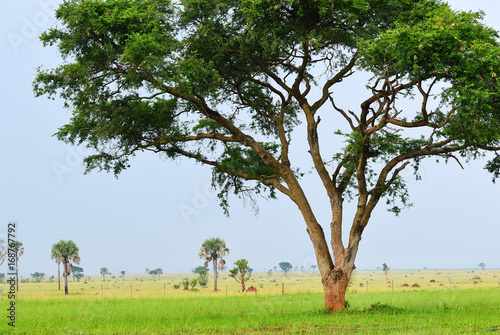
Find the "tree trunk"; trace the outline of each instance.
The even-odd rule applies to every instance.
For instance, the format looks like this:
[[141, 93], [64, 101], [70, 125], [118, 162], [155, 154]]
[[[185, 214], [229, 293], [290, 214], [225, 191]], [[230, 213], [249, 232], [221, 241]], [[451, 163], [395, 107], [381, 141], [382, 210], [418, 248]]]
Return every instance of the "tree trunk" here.
[[322, 280], [325, 297], [324, 298], [325, 309], [335, 313], [346, 309], [346, 303], [345, 296], [348, 284], [350, 279], [343, 270], [337, 269], [332, 271]]
[[217, 260], [215, 257], [213, 260], [214, 277], [214, 292], [217, 292], [218, 291], [217, 286]]
[[68, 280], [67, 282], [68, 270], [67, 272], [68, 268], [67, 263], [64, 263], [64, 269], [63, 273], [65, 289], [65, 294], [69, 294], [68, 289]]
[[60, 280], [60, 263], [58, 263], [58, 287], [59, 291], [61, 288], [60, 285], [61, 287], [60, 283], [61, 285]]
[[[18, 259], [16, 255], [16, 291], [19, 292], [19, 285], [18, 270]], [[16, 250], [16, 254], [17, 256], [17, 252]]]

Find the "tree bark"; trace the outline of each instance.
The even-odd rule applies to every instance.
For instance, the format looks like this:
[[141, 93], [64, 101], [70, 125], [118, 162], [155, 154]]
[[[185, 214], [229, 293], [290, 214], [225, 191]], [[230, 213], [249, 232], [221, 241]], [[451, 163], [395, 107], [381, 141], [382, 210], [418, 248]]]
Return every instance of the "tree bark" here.
[[60, 282], [60, 263], [58, 263], [58, 287], [59, 291], [61, 288], [60, 285], [61, 287]]
[[213, 260], [214, 277], [214, 292], [217, 292], [218, 291], [217, 286], [217, 260], [215, 257]]
[[341, 269], [336, 268], [329, 273], [322, 281], [324, 292], [324, 300], [325, 308], [331, 312], [335, 313], [346, 309], [346, 303], [345, 296], [347, 288], [350, 278], [346, 272]]

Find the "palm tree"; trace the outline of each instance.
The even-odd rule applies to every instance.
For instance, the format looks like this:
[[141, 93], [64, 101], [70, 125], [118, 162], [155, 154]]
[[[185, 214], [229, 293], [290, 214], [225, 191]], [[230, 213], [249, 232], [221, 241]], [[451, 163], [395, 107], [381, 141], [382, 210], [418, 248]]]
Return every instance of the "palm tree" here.
[[58, 266], [58, 288], [60, 291], [60, 265], [62, 261], [62, 257], [59, 252], [59, 251], [52, 248], [51, 253], [51, 259], [54, 259]]
[[[217, 267], [221, 270], [223, 269], [225, 262], [223, 258], [225, 256], [229, 253], [229, 249], [227, 248], [224, 240], [220, 238], [211, 238], [207, 239], [202, 243], [199, 255], [200, 259], [205, 259], [204, 267], [208, 267], [209, 262], [212, 262], [213, 266], [214, 276], [214, 291], [217, 291]], [[221, 259], [220, 260], [217, 266], [217, 259]]]
[[19, 291], [19, 287], [18, 286], [19, 282], [18, 275], [18, 264], [19, 258], [23, 255], [24, 251], [24, 248], [22, 242], [18, 241], [14, 241], [13, 247], [11, 244], [10, 249], [13, 250], [14, 250], [16, 259], [16, 285], [17, 291]]
[[80, 258], [78, 253], [79, 249], [76, 245], [72, 240], [65, 241], [61, 240], [52, 246], [51, 258], [56, 259], [56, 263], [59, 256], [64, 267], [63, 270], [63, 274], [65, 285], [65, 294], [68, 294], [68, 286], [67, 277], [70, 273], [73, 267], [72, 263], [79, 264]]

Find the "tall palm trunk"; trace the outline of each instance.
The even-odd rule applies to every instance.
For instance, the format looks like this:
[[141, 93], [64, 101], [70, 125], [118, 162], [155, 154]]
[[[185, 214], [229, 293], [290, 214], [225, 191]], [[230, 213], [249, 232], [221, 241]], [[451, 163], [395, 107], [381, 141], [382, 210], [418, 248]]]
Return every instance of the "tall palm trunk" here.
[[61, 288], [60, 285], [61, 287], [60, 278], [60, 263], [58, 263], [58, 287], [59, 291]]
[[213, 261], [214, 278], [214, 292], [216, 292], [218, 291], [217, 286], [217, 258], [214, 258]]
[[63, 272], [64, 280], [65, 290], [65, 294], [69, 294], [68, 287], [68, 283], [67, 279], [68, 273], [68, 266], [67, 262], [64, 262], [64, 274]]

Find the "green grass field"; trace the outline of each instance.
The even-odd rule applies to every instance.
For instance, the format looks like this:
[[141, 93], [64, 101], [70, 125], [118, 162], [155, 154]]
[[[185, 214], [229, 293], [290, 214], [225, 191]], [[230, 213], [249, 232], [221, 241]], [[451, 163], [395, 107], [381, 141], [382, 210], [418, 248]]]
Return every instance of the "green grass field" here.
[[[264, 334], [272, 333], [279, 334], [430, 334], [475, 332], [486, 333], [500, 333], [500, 271], [445, 270], [441, 271], [417, 270], [413, 271], [390, 271], [388, 281], [382, 271], [357, 271], [348, 293], [349, 311], [331, 315], [323, 311], [323, 296], [318, 274], [304, 273], [290, 273], [289, 278], [283, 278], [276, 272], [270, 279], [264, 273], [255, 273], [249, 284], [257, 288], [258, 293], [238, 293], [238, 283], [222, 274], [219, 284], [220, 292], [213, 292], [211, 281], [208, 288], [201, 288], [197, 291], [185, 291], [172, 288], [184, 277], [194, 275], [178, 274], [165, 274], [159, 282], [146, 275], [127, 275], [125, 282], [117, 277], [111, 281], [102, 282], [102, 277], [94, 275], [88, 283], [69, 282], [70, 295], [65, 296], [63, 290], [59, 291], [56, 283], [36, 283], [20, 284], [20, 291], [16, 299], [16, 324], [15, 331], [8, 325], [7, 312], [10, 301], [7, 297], [8, 285], [0, 285], [4, 293], [1, 308], [5, 316], [1, 317], [0, 332], [26, 334]], [[281, 294], [283, 282], [286, 294]], [[421, 288], [411, 288], [416, 282]], [[474, 279], [477, 275], [476, 284], [474, 289]], [[406, 283], [411, 287], [402, 287]]]

